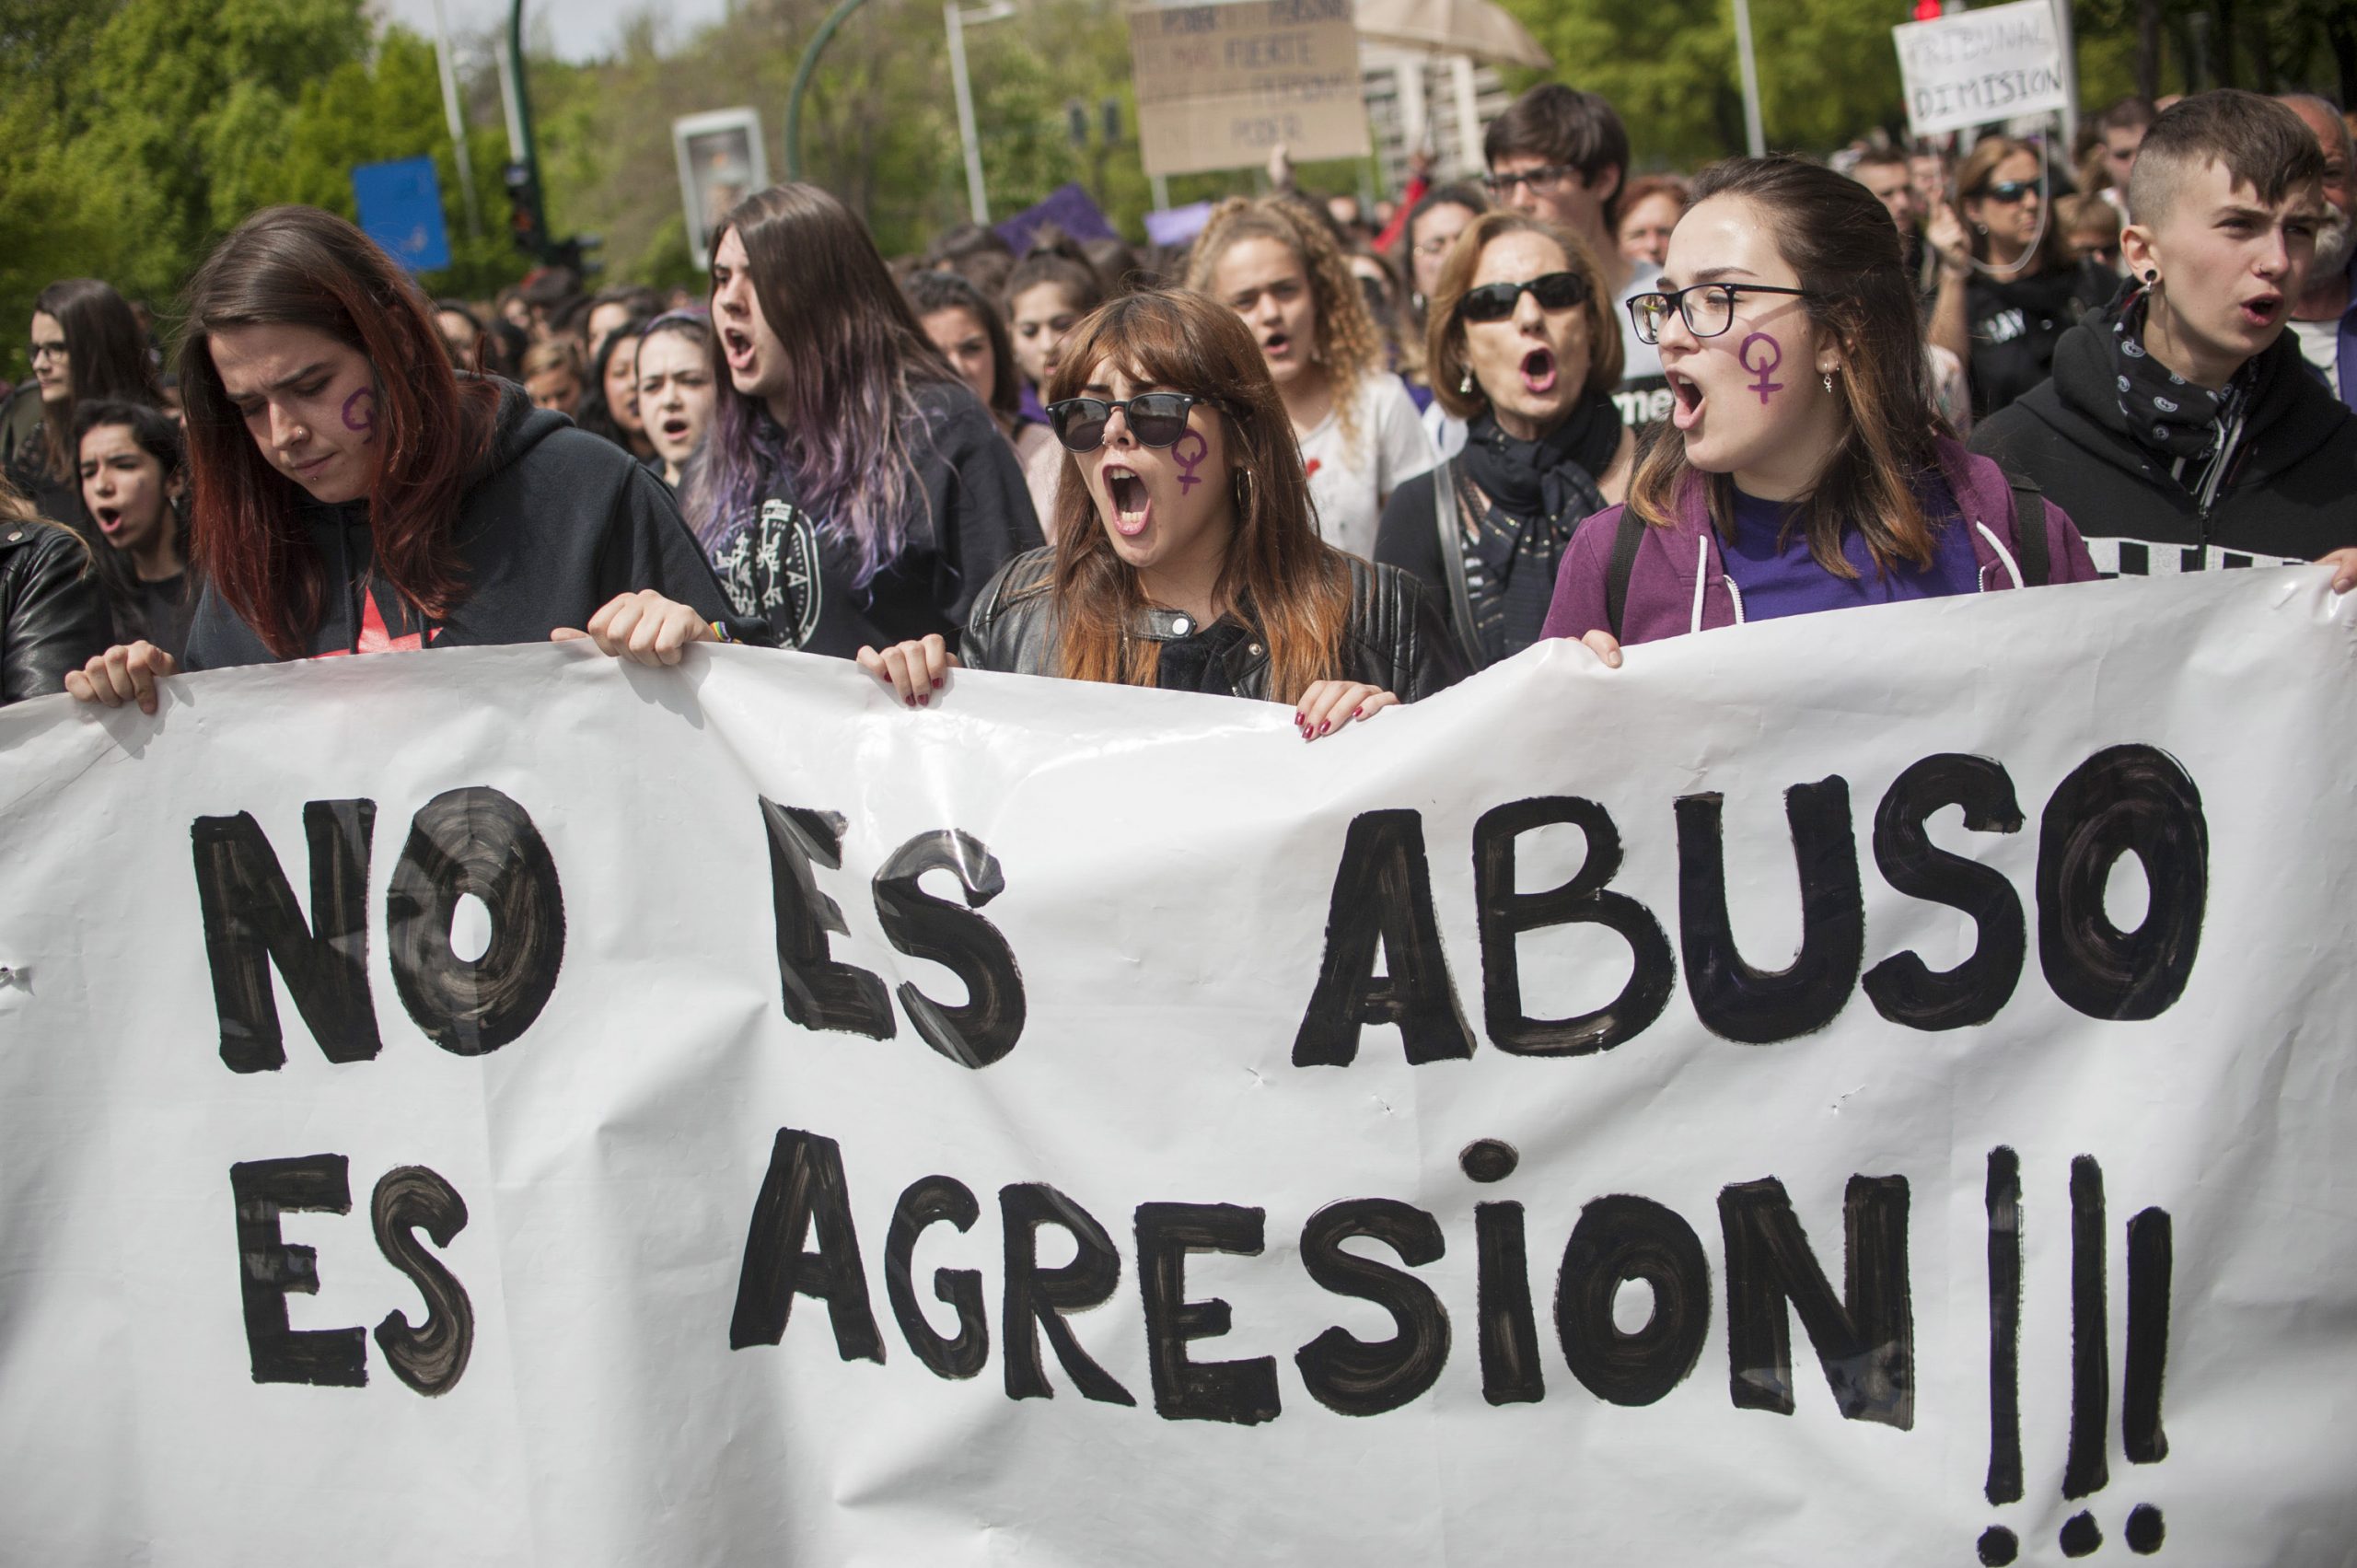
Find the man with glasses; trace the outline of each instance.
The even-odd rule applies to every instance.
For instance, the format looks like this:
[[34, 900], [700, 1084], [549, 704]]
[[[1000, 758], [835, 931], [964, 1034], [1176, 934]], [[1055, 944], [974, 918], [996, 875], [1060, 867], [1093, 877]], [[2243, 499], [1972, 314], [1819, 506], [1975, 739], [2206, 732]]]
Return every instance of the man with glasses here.
[[1484, 141], [1488, 190], [1500, 204], [1549, 219], [1583, 239], [1596, 258], [1612, 295], [1623, 340], [1624, 371], [1614, 399], [1626, 426], [1634, 429], [1666, 416], [1671, 401], [1656, 349], [1638, 337], [1625, 306], [1630, 297], [1652, 290], [1661, 273], [1657, 265], [1630, 261], [1620, 254], [1615, 237], [1631, 149], [1626, 128], [1608, 102], [1597, 96], [1550, 82], [1527, 91], [1489, 126]]

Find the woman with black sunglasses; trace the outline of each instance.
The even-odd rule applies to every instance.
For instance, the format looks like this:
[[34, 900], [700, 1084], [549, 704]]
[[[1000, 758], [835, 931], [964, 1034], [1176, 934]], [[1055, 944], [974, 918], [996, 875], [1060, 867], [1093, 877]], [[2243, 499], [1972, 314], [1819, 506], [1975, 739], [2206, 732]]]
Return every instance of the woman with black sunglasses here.
[[1864, 185], [1804, 159], [1728, 159], [1696, 180], [1693, 204], [1673, 234], [1660, 287], [1630, 301], [1636, 331], [1657, 344], [1674, 401], [1672, 428], [1646, 447], [1624, 505], [1601, 512], [1578, 530], [1561, 569], [1543, 634], [1582, 639], [1611, 666], [1620, 663], [1620, 645], [1845, 607], [2087, 579], [2095, 575], [2084, 543], [2064, 513], [1957, 443], [1931, 405], [1913, 292], [1896, 230]]
[[[1138, 293], [1109, 303], [1077, 326], [1049, 389], [1051, 424], [1071, 458], [1060, 481], [1054, 546], [1016, 557], [979, 595], [961, 644], [966, 667], [1290, 703], [1302, 738], [1313, 740], [1400, 701], [1413, 701], [1450, 684], [1463, 673], [1446, 624], [1411, 576], [1351, 556], [1320, 540], [1289, 419], [1254, 335], [1230, 309], [1195, 293]], [[960, 661], [937, 635], [860, 653], [858, 660], [911, 707], [927, 706]]]
[[1425, 342], [1437, 400], [1468, 425], [1464, 449], [1430, 472], [1404, 482], [1385, 509], [1374, 558], [1411, 573], [1445, 607], [1469, 666], [1480, 669], [1537, 642], [1561, 561], [1581, 519], [1624, 497], [1636, 447], [1611, 396], [1622, 371], [1622, 339], [1598, 261], [1582, 240], [1546, 220], [1512, 210], [1480, 215], [1463, 232], [1434, 285]]
[[2048, 198], [2038, 150], [2006, 137], [1988, 137], [1975, 145], [1956, 177], [1962, 222], [1936, 222], [1927, 235], [1943, 258], [1942, 288], [1932, 313], [1932, 340], [1968, 362], [1974, 422], [2005, 406], [2048, 377], [2057, 340], [2084, 315], [2108, 303], [2121, 281], [2115, 272], [2072, 260], [2064, 228]]

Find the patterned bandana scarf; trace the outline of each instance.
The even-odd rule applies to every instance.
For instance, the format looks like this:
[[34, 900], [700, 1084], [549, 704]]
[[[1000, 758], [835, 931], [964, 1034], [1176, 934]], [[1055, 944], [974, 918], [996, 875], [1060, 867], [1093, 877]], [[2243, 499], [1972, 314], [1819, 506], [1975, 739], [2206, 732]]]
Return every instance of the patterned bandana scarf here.
[[2151, 292], [2140, 287], [2128, 297], [2113, 328], [2113, 350], [2119, 405], [2130, 433], [2141, 445], [2172, 459], [2200, 462], [2216, 455], [2223, 429], [2245, 398], [2253, 375], [2247, 365], [2221, 391], [2212, 392], [2177, 375], [2148, 353], [2143, 344]]

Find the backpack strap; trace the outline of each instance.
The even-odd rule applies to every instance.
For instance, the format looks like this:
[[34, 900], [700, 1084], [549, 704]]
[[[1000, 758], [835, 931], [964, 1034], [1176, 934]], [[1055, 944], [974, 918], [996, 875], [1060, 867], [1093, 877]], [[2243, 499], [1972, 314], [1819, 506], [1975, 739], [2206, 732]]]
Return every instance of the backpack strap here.
[[2017, 558], [2025, 587], [2046, 586], [2052, 578], [2042, 493], [2038, 485], [2030, 480], [2009, 472], [2006, 476], [2014, 496]]
[[1464, 543], [1455, 475], [1456, 459], [1445, 459], [1434, 469], [1435, 513], [1439, 552], [1447, 583], [1449, 621], [1469, 670], [1483, 668], [1480, 643], [1474, 621], [1463, 554]]
[[1639, 550], [1645, 531], [1645, 524], [1633, 509], [1624, 505], [1618, 525], [1605, 585], [1608, 627], [1616, 640], [1622, 638], [1627, 598]]

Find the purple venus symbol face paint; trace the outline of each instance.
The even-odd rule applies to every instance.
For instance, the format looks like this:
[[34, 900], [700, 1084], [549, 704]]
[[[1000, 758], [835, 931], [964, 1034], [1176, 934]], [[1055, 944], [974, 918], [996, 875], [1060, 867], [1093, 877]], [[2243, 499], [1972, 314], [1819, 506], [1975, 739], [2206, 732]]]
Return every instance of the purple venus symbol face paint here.
[[[1744, 339], [1738, 348], [1738, 361], [1746, 370], [1758, 373], [1758, 380], [1750, 384], [1764, 406], [1773, 392], [1782, 389], [1784, 384], [1770, 380], [1771, 373], [1781, 364], [1782, 349], [1779, 341], [1765, 332], [1753, 332]], [[1766, 344], [1765, 354], [1755, 355], [1755, 344]], [[1762, 362], [1755, 364], [1755, 357]]]
[[373, 389], [365, 387], [353, 392], [343, 402], [341, 412], [342, 420], [346, 428], [362, 434], [365, 440], [373, 440], [374, 415], [377, 396]]
[[1196, 485], [1203, 482], [1197, 472], [1208, 455], [1208, 442], [1201, 433], [1189, 429], [1171, 447], [1172, 458], [1181, 471], [1179, 478], [1182, 494], [1189, 493]]

